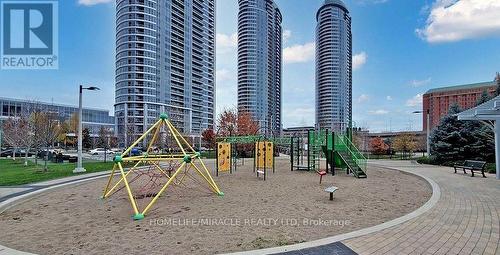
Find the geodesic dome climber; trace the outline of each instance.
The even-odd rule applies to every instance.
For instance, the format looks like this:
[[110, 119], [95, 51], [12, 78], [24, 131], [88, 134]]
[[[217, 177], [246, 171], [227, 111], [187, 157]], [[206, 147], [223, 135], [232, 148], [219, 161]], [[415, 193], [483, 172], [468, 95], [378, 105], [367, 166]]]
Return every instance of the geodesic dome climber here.
[[[224, 195], [215, 182], [206, 166], [200, 157], [200, 153], [195, 151], [192, 147], [173, 125], [169, 119], [167, 114], [161, 114], [160, 119], [127, 149], [120, 155], [114, 156], [114, 165], [108, 181], [104, 189], [102, 198], [106, 199], [121, 190], [125, 189], [134, 213], [133, 220], [141, 220], [151, 210], [153, 206], [162, 195], [167, 195], [166, 191], [170, 186], [170, 191], [174, 192], [174, 187], [188, 187], [187, 180], [191, 180], [190, 184], [196, 187], [205, 186], [212, 192], [220, 196]], [[128, 156], [132, 150], [141, 143], [148, 145], [144, 153], [138, 156]], [[161, 150], [157, 146], [163, 143], [165, 144]], [[131, 168], [125, 169], [125, 164], [129, 164]], [[166, 141], [170, 139], [170, 144]]]

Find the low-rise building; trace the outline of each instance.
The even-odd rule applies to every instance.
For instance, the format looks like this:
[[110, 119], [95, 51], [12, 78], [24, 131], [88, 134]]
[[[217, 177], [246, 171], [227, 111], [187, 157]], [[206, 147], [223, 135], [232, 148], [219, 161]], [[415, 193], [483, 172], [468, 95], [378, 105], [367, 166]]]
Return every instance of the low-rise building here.
[[[34, 111], [41, 111], [54, 113], [58, 116], [58, 120], [62, 122], [70, 119], [73, 114], [78, 112], [78, 107], [74, 106], [30, 100], [26, 100], [10, 98], [4, 98], [0, 97], [0, 123], [10, 117], [20, 116], [22, 114], [31, 113]], [[102, 126], [109, 130], [114, 131], [115, 124], [115, 120], [114, 116], [110, 115], [108, 110], [92, 108], [83, 108], [83, 114], [82, 123], [84, 128], [89, 128], [90, 134], [94, 136], [98, 134]]]
[[302, 127], [295, 127], [287, 128], [283, 129], [282, 133], [284, 137], [307, 137], [308, 131], [313, 131], [316, 129], [312, 126], [304, 126]]
[[475, 106], [485, 90], [490, 96], [493, 96], [497, 87], [497, 83], [493, 81], [491, 82], [486, 82], [454, 86], [437, 88], [429, 90], [423, 96], [423, 130], [427, 130], [427, 117], [426, 113], [429, 112], [430, 118], [430, 126], [431, 130], [438, 125], [442, 117], [447, 116], [450, 106], [456, 103], [463, 110], [469, 109]]

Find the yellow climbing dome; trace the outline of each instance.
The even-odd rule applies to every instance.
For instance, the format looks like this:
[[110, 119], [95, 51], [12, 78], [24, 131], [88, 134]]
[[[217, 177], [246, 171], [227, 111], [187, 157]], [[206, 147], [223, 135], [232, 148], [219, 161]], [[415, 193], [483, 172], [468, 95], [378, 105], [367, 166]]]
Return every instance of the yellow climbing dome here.
[[[176, 184], [176, 186], [183, 185], [183, 181], [188, 177], [194, 177], [189, 173], [193, 171], [199, 176], [202, 177], [201, 180], [207, 183], [211, 191], [220, 196], [225, 195], [220, 190], [210, 174], [206, 166], [201, 159], [199, 153], [195, 151], [192, 147], [173, 125], [166, 114], [162, 114], [157, 122], [151, 127], [137, 140], [119, 156], [115, 156], [113, 169], [103, 193], [103, 199], [107, 198], [114, 194], [118, 191], [125, 188], [134, 213], [134, 219], [139, 220], [143, 218], [157, 201], [160, 196], [166, 192], [168, 187]], [[167, 135], [164, 134], [168, 132], [168, 136], [172, 141], [167, 154], [160, 153], [152, 154], [154, 146], [162, 143], [161, 138], [166, 140]], [[148, 144], [146, 152], [139, 156], [127, 156], [139, 143]], [[141, 176], [148, 176], [146, 183], [142, 188], [132, 187], [131, 183]], [[137, 200], [146, 197], [153, 198], [147, 203], [143, 209], [139, 208]], [[143, 192], [145, 188], [150, 188], [155, 186], [159, 189], [155, 191], [157, 192], [144, 194], [141, 197], [136, 193]], [[132, 164], [128, 170], [124, 169], [124, 164]], [[167, 181], [164, 184], [157, 180], [161, 178]]]

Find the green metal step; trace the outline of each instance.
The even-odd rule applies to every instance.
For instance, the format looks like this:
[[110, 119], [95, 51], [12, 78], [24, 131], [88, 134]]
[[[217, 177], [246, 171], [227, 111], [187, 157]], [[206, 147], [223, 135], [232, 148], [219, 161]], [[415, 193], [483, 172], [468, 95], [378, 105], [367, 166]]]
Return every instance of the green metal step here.
[[338, 153], [344, 162], [348, 167], [351, 171], [355, 177], [360, 178], [367, 178], [367, 176], [365, 172], [358, 166], [354, 160], [352, 160], [351, 156], [348, 152], [344, 151], [340, 151], [336, 153]]

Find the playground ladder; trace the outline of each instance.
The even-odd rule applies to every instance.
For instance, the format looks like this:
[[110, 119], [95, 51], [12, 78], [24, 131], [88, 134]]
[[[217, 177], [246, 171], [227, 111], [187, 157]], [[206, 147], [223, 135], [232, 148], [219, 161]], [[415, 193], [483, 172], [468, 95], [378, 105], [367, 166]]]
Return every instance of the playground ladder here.
[[351, 173], [352, 172], [355, 177], [360, 178], [366, 178], [367, 160], [363, 155], [348, 138], [347, 136], [343, 135], [336, 135], [335, 140], [335, 150], [342, 160], [346, 165]]

